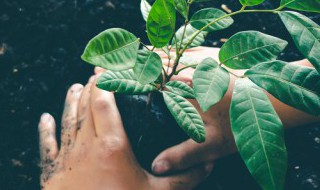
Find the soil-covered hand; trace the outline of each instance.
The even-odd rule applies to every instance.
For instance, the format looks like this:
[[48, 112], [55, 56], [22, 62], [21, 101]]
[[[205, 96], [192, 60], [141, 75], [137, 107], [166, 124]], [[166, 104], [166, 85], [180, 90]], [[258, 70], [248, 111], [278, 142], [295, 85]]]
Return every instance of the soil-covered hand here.
[[135, 158], [132, 151], [121, 121], [120, 115], [116, 106], [113, 94], [96, 88], [94, 84], [94, 79], [91, 79], [85, 87], [79, 84], [73, 85], [69, 90], [66, 99], [64, 112], [62, 122], [61, 145], [59, 150], [56, 138], [56, 127], [54, 119], [50, 114], [43, 114], [39, 123], [40, 141], [41, 163], [42, 172], [41, 179], [42, 188], [46, 190], [102, 190], [115, 189], [119, 190], [146, 189], [160, 190], [191, 189], [205, 178], [212, 171], [212, 164], [202, 164], [185, 171], [172, 176], [162, 177], [156, 177], [148, 173], [140, 167]]

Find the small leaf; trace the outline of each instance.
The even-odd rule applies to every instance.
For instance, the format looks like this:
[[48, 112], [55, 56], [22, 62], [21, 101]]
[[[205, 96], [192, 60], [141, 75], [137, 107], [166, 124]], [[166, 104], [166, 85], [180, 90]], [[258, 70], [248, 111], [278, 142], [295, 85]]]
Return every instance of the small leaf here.
[[279, 12], [279, 14], [281, 18], [292, 37], [296, 45], [300, 51], [314, 66], [318, 71], [320, 74], [320, 26], [305, 16], [299, 13], [293, 12]]
[[273, 61], [259, 64], [247, 71], [245, 74], [247, 76], [255, 83], [266, 90], [275, 97], [281, 101], [289, 105], [313, 115], [320, 115], [320, 76], [315, 69], [294, 64], [290, 64], [285, 62], [279, 61]]
[[189, 101], [182, 97], [173, 93], [164, 91], [163, 93], [165, 104], [166, 102], [167, 107], [171, 113], [174, 117], [180, 127], [185, 131], [188, 136], [192, 138], [195, 142], [201, 143], [205, 141], [206, 134], [204, 124], [199, 114], [192, 104]]
[[237, 79], [232, 97], [232, 101], [230, 109], [230, 115], [233, 134], [240, 154], [250, 172], [264, 190], [280, 190], [284, 188], [284, 184], [287, 167], [287, 154], [284, 139], [284, 132], [282, 124], [279, 118], [267, 96], [262, 90], [247, 79]]
[[281, 6], [287, 5], [285, 7], [293, 9], [302, 11], [315, 12], [320, 13], [320, 0], [281, 0]]
[[[205, 8], [207, 9], [203, 9], [195, 13], [192, 17], [190, 21], [190, 24], [195, 28], [199, 30], [208, 24], [212, 22], [221, 17], [226, 15], [226, 13], [218, 9], [214, 8]], [[211, 25], [206, 29], [204, 31], [212, 32], [213, 31], [221, 30], [227, 28], [231, 25], [233, 24], [234, 20], [230, 17], [229, 16], [227, 17], [222, 19]]]
[[113, 28], [104, 31], [89, 41], [88, 45], [87, 45], [81, 58], [85, 61], [91, 64], [110, 70], [117, 71], [129, 69], [133, 67], [136, 61], [137, 57], [137, 53], [140, 43], [138, 38], [131, 33], [125, 30], [118, 28]]
[[231, 37], [222, 47], [219, 53], [219, 58], [221, 63], [222, 63], [228, 67], [234, 69], [248, 69], [257, 64], [268, 61], [275, 60], [282, 51], [284, 50], [288, 43], [281, 39], [268, 35], [262, 33], [257, 31], [243, 31], [245, 32], [240, 32]]
[[157, 90], [157, 89], [154, 85], [148, 84], [144, 85], [138, 82], [134, 79], [134, 75], [132, 70], [126, 70], [124, 71], [116, 72], [108, 71], [104, 73], [98, 78], [97, 83], [97, 87], [104, 90], [111, 91], [118, 93], [133, 94], [131, 95], [142, 94], [152, 92]]
[[258, 5], [264, 2], [266, 0], [240, 0], [240, 3], [245, 6], [253, 6]]
[[177, 11], [186, 19], [188, 18], [188, 6], [186, 0], [174, 0], [174, 3]]
[[[184, 32], [184, 28], [185, 26], [180, 27], [176, 33], [176, 37], [173, 41], [172, 44], [175, 44], [175, 39], [177, 40], [177, 44], [179, 45], [181, 44], [181, 40], [184, 33], [184, 37], [182, 43], [182, 48], [184, 48], [189, 41], [198, 31], [198, 30], [194, 28], [190, 25], [188, 24], [186, 28], [185, 35]], [[196, 37], [188, 47], [188, 48], [197, 47], [201, 45], [205, 42], [205, 38], [208, 33], [209, 32], [201, 32]]]
[[188, 85], [186, 83], [179, 81], [171, 81], [167, 83], [166, 82], [166, 86], [167, 90], [173, 93], [181, 96], [185, 98], [192, 99], [194, 99], [195, 98], [193, 89]]
[[156, 0], [151, 9], [147, 22], [147, 31], [148, 37], [152, 45], [158, 48], [161, 48], [167, 45], [171, 39], [174, 34], [175, 30], [175, 27], [176, 13], [173, 0]]
[[151, 5], [149, 4], [147, 0], [141, 0], [140, 7], [141, 12], [144, 20], [147, 21], [147, 19], [149, 15], [151, 9]]
[[138, 53], [138, 58], [136, 63], [133, 69], [135, 76], [135, 77], [139, 83], [143, 84], [147, 84], [153, 82], [158, 78], [162, 71], [162, 61], [160, 57], [157, 53], [146, 50], [140, 50]]
[[219, 102], [223, 97], [228, 89], [230, 78], [228, 71], [221, 67], [219, 65], [216, 61], [211, 58], [207, 58], [197, 66], [193, 76], [193, 86], [195, 93], [196, 98], [201, 108], [204, 112], [209, 111], [210, 107]]

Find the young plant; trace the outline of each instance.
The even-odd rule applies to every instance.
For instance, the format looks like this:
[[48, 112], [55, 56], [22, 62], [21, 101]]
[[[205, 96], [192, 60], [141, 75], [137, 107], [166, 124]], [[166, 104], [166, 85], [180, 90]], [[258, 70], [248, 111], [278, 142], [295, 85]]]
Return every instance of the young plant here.
[[[264, 190], [276, 190], [283, 189], [287, 165], [287, 154], [284, 139], [284, 132], [282, 123], [264, 91], [265, 90], [284, 103], [315, 116], [320, 116], [320, 27], [307, 17], [299, 13], [290, 11], [283, 11], [284, 8], [310, 12], [320, 12], [320, 0], [280, 0], [278, 9], [266, 10], [246, 9], [250, 7], [260, 4], [265, 0], [239, 0], [243, 7], [235, 12], [227, 13], [216, 8], [207, 8], [200, 10], [190, 17], [189, 8], [193, 3], [202, 2], [207, 0], [156, 0], [152, 6], [145, 0], [141, 0], [141, 11], [146, 22], [148, 38], [153, 47], [149, 48], [145, 45], [133, 34], [123, 29], [117, 28], [107, 29], [92, 39], [88, 44], [82, 56], [82, 60], [108, 70], [98, 79], [97, 86], [102, 89], [116, 93], [137, 94], [144, 94], [158, 91], [162, 93], [167, 107], [181, 128], [196, 142], [201, 143], [205, 141], [205, 126], [198, 112], [187, 99], [197, 99], [202, 111], [206, 112], [223, 98], [228, 88], [230, 80], [230, 74], [237, 76], [232, 99], [230, 111], [232, 130], [239, 152], [252, 175]], [[278, 55], [284, 50], [288, 43], [281, 39], [256, 31], [243, 31], [234, 35], [223, 45], [219, 54], [219, 61], [208, 57], [198, 64], [185, 64], [184, 68], [178, 70], [178, 64], [182, 62], [193, 62], [191, 58], [183, 56], [186, 49], [199, 46], [203, 43], [208, 33], [228, 28], [234, 21], [231, 16], [246, 13], [255, 13], [257, 12], [278, 14], [292, 37], [297, 47], [306, 58], [313, 64], [315, 69], [284, 62], [277, 59]], [[187, 67], [196, 68], [193, 78], [193, 88], [180, 81], [171, 81], [172, 77]], [[171, 73], [163, 68], [161, 58], [154, 52], [155, 48], [162, 49], [168, 56], [170, 65], [170, 59], [174, 59]], [[185, 19], [185, 24], [176, 31], [176, 11]], [[248, 69], [243, 76], [238, 76], [226, 69]], [[175, 55], [169, 54], [175, 48]]]

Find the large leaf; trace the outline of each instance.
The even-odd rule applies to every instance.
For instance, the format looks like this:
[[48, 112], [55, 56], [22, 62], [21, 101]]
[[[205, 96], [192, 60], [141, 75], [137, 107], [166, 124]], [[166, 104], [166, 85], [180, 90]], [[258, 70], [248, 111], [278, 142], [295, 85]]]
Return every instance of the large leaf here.
[[229, 86], [230, 78], [228, 71], [221, 67], [219, 65], [216, 61], [211, 58], [207, 58], [198, 65], [194, 73], [193, 78], [193, 86], [195, 93], [196, 98], [201, 108], [204, 112], [208, 110], [212, 106], [217, 103], [222, 99], [226, 92]]
[[167, 83], [166, 82], [166, 86], [167, 90], [173, 93], [181, 96], [185, 98], [192, 99], [194, 99], [195, 98], [194, 93], [194, 91], [190, 86], [183, 82], [179, 81], [171, 81]]
[[[190, 24], [195, 28], [199, 30], [201, 29], [210, 23], [217, 20], [218, 19], [223, 16], [226, 16], [226, 13], [218, 9], [214, 8], [205, 8], [207, 9], [203, 9], [195, 13], [190, 20]], [[220, 30], [227, 28], [231, 25], [232, 25], [234, 21], [231, 17], [228, 16], [224, 18], [211, 25], [204, 30], [210, 32]]]
[[315, 115], [320, 115], [320, 76], [315, 69], [294, 64], [291, 64], [280, 61], [274, 61], [270, 62], [262, 63], [248, 70], [245, 74], [247, 76], [255, 83], [266, 90], [281, 101], [289, 105], [306, 112]]
[[260, 4], [264, 2], [266, 0], [240, 0], [240, 3], [245, 6], [252, 6]]
[[168, 109], [174, 117], [178, 124], [187, 134], [190, 137], [195, 141], [199, 143], [201, 143], [205, 141], [206, 134], [204, 124], [199, 114], [192, 104], [189, 101], [182, 97], [173, 93], [164, 91], [163, 93], [164, 99]]
[[124, 70], [128, 69], [133, 67], [136, 61], [137, 57], [137, 53], [139, 46], [139, 39], [131, 33], [125, 30], [118, 28], [113, 28], [104, 31], [89, 41], [88, 45], [87, 45], [81, 58], [85, 61], [89, 63], [106, 69], [115, 71]]
[[[176, 33], [176, 38], [173, 38], [177, 40], [177, 44], [180, 46], [181, 43], [183, 49], [186, 45], [191, 39], [198, 31], [198, 30], [194, 28], [189, 24], [186, 27], [185, 33], [184, 30], [185, 26], [180, 27]], [[208, 32], [203, 31], [199, 33], [188, 47], [189, 48], [196, 47], [201, 45], [205, 42], [205, 38], [208, 33]], [[172, 44], [175, 44], [175, 40], [173, 40]], [[181, 41], [183, 34], [184, 36], [184, 37], [182, 41]]]
[[135, 95], [136, 94], [142, 94], [154, 91], [158, 90], [157, 89], [154, 85], [150, 84], [143, 85], [135, 80], [133, 71], [131, 70], [126, 70], [124, 71], [116, 72], [108, 71], [104, 73], [98, 78], [97, 83], [97, 87], [104, 90], [111, 91], [117, 93], [122, 93]]
[[138, 53], [138, 58], [136, 63], [133, 69], [135, 76], [135, 77], [139, 83], [143, 84], [147, 84], [153, 82], [158, 78], [162, 71], [162, 61], [160, 57], [157, 53], [146, 50], [140, 50]]
[[320, 26], [305, 16], [299, 13], [293, 12], [279, 12], [279, 14], [281, 18], [292, 37], [296, 45], [300, 51], [314, 66], [318, 71], [320, 74]]
[[188, 0], [174, 0], [174, 3], [177, 11], [186, 19], [188, 18], [188, 6], [186, 1]]
[[152, 7], [147, 20], [147, 29], [148, 37], [152, 45], [158, 48], [161, 48], [168, 44], [174, 34], [175, 31], [175, 27], [176, 13], [173, 0], [156, 0]]
[[147, 21], [147, 19], [149, 15], [151, 9], [151, 5], [149, 4], [147, 0], [141, 0], [140, 7], [141, 12], [144, 20]]
[[228, 67], [234, 69], [248, 69], [257, 64], [268, 61], [275, 60], [282, 51], [284, 50], [288, 43], [281, 39], [268, 35], [262, 33], [257, 31], [243, 31], [245, 32], [240, 32], [231, 37], [222, 47], [219, 53], [219, 58], [221, 63], [222, 63]]
[[246, 165], [253, 176], [264, 190], [279, 190], [283, 189], [287, 166], [287, 155], [284, 140], [284, 133], [282, 124], [266, 94], [262, 90], [247, 79], [238, 79], [235, 84], [230, 111], [232, 130], [239, 152]]
[[282, 6], [286, 5], [286, 7], [293, 9], [302, 11], [315, 12], [320, 12], [320, 0], [281, 0], [281, 4]]

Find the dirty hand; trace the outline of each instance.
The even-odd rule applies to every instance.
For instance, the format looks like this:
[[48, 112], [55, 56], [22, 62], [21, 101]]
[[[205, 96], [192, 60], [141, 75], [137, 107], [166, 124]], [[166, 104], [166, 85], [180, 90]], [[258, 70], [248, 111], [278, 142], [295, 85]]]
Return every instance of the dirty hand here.
[[40, 141], [41, 163], [42, 174], [41, 175], [41, 184], [43, 189], [48, 190], [70, 189], [71, 190], [98, 190], [117, 189], [121, 190], [142, 189], [157, 189], [161, 190], [190, 189], [195, 186], [205, 178], [212, 171], [212, 164], [199, 165], [183, 172], [171, 176], [161, 177], [156, 177], [148, 173], [140, 167], [135, 158], [131, 149], [128, 139], [124, 130], [118, 110], [116, 106], [113, 94], [96, 88], [94, 78], [91, 78], [85, 87], [79, 84], [72, 85], [67, 94], [62, 122], [61, 143], [60, 150], [58, 147], [56, 137], [56, 127], [54, 119], [50, 114], [43, 114], [39, 123]]
[[[199, 144], [190, 139], [176, 146], [170, 148], [162, 152], [154, 161], [152, 165], [153, 172], [156, 174], [164, 174], [169, 172], [182, 170], [193, 166], [200, 163], [212, 162], [218, 158], [225, 156], [232, 153], [236, 152], [236, 147], [230, 126], [229, 117], [229, 107], [231, 99], [231, 92], [234, 85], [230, 85], [227, 93], [221, 102], [212, 107], [209, 111], [205, 113], [201, 112], [199, 105], [195, 100], [189, 100], [197, 109], [201, 115], [206, 127], [206, 142]], [[217, 60], [219, 50], [218, 48], [199, 47], [195, 48], [189, 49], [184, 54], [198, 60], [202, 60], [208, 57], [211, 57]], [[171, 79], [182, 81], [192, 86], [192, 78], [194, 69], [189, 68], [180, 72], [178, 76], [175, 76]], [[164, 65], [168, 66], [168, 57], [164, 52], [158, 51], [156, 52], [161, 56]], [[169, 67], [169, 71], [173, 64], [172, 62]], [[184, 66], [180, 65], [178, 66], [181, 68]], [[233, 82], [236, 78], [232, 78]]]

